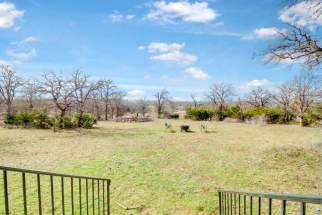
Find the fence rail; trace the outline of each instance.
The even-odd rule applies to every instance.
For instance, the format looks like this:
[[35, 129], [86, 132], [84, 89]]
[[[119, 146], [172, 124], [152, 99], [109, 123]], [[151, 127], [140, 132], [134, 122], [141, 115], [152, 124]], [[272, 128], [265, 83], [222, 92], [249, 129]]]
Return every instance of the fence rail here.
[[95, 214], [110, 215], [110, 180], [103, 178], [71, 175], [15, 168], [10, 167], [0, 166], [0, 214], [25, 214], [53, 214], [51, 215], [59, 214]]
[[[311, 206], [310, 210], [310, 214], [314, 214], [318, 215], [321, 211], [322, 200], [322, 196], [304, 195], [291, 195], [287, 194], [267, 193], [257, 193], [245, 192], [229, 190], [218, 190], [219, 204], [219, 211], [220, 215], [242, 215], [240, 214], [246, 215], [247, 214], [252, 215], [259, 214], [257, 215], [266, 214], [270, 215], [275, 214], [279, 214], [283, 215], [290, 214], [299, 214], [304, 215], [308, 214], [308, 205]], [[276, 203], [280, 205], [278, 209], [273, 210], [277, 205], [273, 203]], [[287, 204], [289, 204], [292, 203], [292, 207], [288, 210]]]

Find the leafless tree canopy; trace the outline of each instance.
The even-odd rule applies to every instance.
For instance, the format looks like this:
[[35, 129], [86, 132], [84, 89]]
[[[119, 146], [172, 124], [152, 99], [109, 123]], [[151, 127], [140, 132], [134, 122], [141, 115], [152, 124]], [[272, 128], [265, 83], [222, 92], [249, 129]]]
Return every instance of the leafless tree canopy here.
[[311, 109], [314, 102], [320, 100], [321, 99], [320, 95], [321, 89], [322, 84], [320, 75], [311, 71], [312, 72], [304, 72], [294, 78], [292, 84], [294, 88], [295, 98], [294, 104], [299, 117], [303, 118], [304, 114]]
[[199, 103], [195, 94], [190, 94], [190, 96], [192, 100], [194, 107], [195, 108], [197, 108], [199, 104]]
[[139, 100], [138, 99], [137, 104], [138, 112], [142, 114], [143, 118], [145, 115], [148, 111], [149, 106], [149, 102], [144, 98], [143, 98]]
[[269, 50], [268, 59], [270, 61], [287, 61], [303, 63], [307, 65], [311, 68], [316, 67], [321, 64], [322, 58], [322, 49], [321, 45], [318, 40], [311, 37], [308, 31], [302, 28], [297, 27], [294, 25], [289, 25], [292, 32], [284, 33], [280, 33], [282, 37], [281, 41], [278, 45], [274, 47]]
[[278, 104], [281, 108], [282, 109], [284, 114], [283, 118], [284, 122], [286, 122], [290, 121], [292, 116], [291, 114], [293, 109], [294, 93], [294, 87], [290, 81], [279, 86], [278, 89], [277, 95], [275, 96], [274, 97]]
[[163, 89], [159, 91], [153, 96], [156, 98], [156, 105], [158, 117], [160, 118], [163, 113], [165, 104], [169, 101], [169, 92], [165, 89]]
[[104, 104], [105, 114], [105, 120], [108, 120], [108, 115], [109, 109], [111, 105], [111, 99], [113, 95], [115, 92], [116, 86], [113, 81], [109, 79], [105, 79], [105, 80], [100, 81], [100, 85], [99, 92], [101, 98]]
[[270, 103], [272, 100], [272, 95], [269, 90], [262, 88], [264, 87], [258, 87], [251, 89], [249, 93], [248, 94], [247, 98], [247, 102], [254, 107], [258, 108], [259, 107], [267, 107]]
[[71, 80], [67, 80], [63, 77], [53, 72], [48, 72], [50, 73], [45, 73], [43, 76], [42, 87], [42, 91], [50, 96], [53, 102], [57, 108], [60, 112], [60, 117], [64, 117], [66, 113], [66, 111], [70, 109], [73, 102], [73, 96], [74, 90], [71, 83]]
[[38, 81], [33, 79], [34, 80], [27, 80], [23, 83], [23, 87], [22, 92], [28, 104], [30, 110], [34, 108], [34, 103], [36, 98], [40, 96], [40, 94], [41, 86], [40, 86]]
[[5, 104], [7, 109], [6, 112], [9, 116], [13, 114], [13, 103], [17, 90], [17, 89], [21, 84], [21, 80], [16, 74], [15, 70], [11, 68], [8, 66], [1, 66], [0, 77], [0, 101], [1, 101]]
[[[268, 61], [273, 62], [287, 61], [291, 62], [303, 63], [311, 69], [321, 66], [322, 56], [321, 37], [314, 37], [313, 32], [309, 30], [302, 26], [298, 26], [293, 23], [286, 23], [288, 26], [288, 32], [280, 33], [282, 38], [280, 42], [274, 47], [269, 49], [267, 55]], [[310, 17], [314, 20], [320, 18], [322, 15], [322, 2], [319, 0], [302, 0], [311, 3], [311, 9], [312, 13]], [[290, 7], [302, 1], [298, 0], [289, 0], [289, 5]]]
[[232, 85], [231, 84], [221, 83], [216, 83], [211, 86], [207, 96], [213, 105], [217, 105], [219, 110], [223, 110], [225, 108], [227, 100], [231, 99], [234, 94], [234, 89]]

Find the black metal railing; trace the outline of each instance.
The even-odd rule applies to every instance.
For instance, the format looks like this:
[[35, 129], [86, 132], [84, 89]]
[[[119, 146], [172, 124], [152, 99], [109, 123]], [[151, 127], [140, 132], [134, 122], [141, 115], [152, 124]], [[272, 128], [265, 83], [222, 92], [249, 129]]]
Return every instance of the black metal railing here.
[[0, 214], [10, 215], [11, 214], [41, 214], [39, 215], [46, 214], [95, 214], [110, 215], [110, 180], [102, 178], [71, 175], [15, 168], [0, 166]]
[[219, 211], [220, 215], [244, 215], [248, 214], [251, 215], [259, 214], [257, 215], [266, 214], [270, 215], [275, 214], [279, 214], [283, 215], [290, 214], [297, 214], [306, 215], [304, 214], [317, 215], [321, 213], [322, 196], [294, 195], [285, 194], [267, 193], [257, 193], [245, 192], [226, 190], [218, 190], [219, 204]]

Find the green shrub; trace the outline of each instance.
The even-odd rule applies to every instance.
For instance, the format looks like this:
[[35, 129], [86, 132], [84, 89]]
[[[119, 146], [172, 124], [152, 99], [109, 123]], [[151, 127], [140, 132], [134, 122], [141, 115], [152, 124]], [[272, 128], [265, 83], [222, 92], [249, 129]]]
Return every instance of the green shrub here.
[[35, 110], [31, 111], [30, 115], [32, 116], [32, 124], [35, 128], [44, 129], [49, 129], [53, 124], [51, 118], [50, 118], [46, 109], [41, 109], [39, 110]]
[[266, 108], [254, 108], [247, 110], [244, 114], [244, 116], [246, 119], [250, 119], [256, 116], [261, 116], [266, 114]]
[[188, 111], [187, 112], [186, 117], [187, 118], [195, 120], [207, 120], [211, 119], [214, 115], [214, 111], [208, 109], [202, 108], [190, 108], [186, 110]]
[[308, 126], [315, 125], [319, 124], [319, 123], [321, 120], [321, 118], [319, 114], [313, 113], [308, 113], [304, 115], [303, 118], [301, 122], [302, 126]]
[[83, 113], [82, 118], [80, 114], [81, 113], [74, 113], [72, 117], [72, 122], [75, 127], [78, 127], [79, 124], [79, 127], [87, 129], [93, 128], [94, 124], [98, 123], [97, 122], [97, 120], [95, 116], [91, 114], [87, 113]]
[[10, 125], [18, 125], [18, 121], [16, 117], [16, 115], [6, 115], [4, 121], [5, 124]]
[[227, 112], [227, 117], [233, 118], [236, 119], [242, 120], [244, 119], [244, 115], [239, 106], [233, 106], [229, 108]]
[[214, 112], [214, 116], [220, 121], [224, 120], [227, 116], [228, 118], [228, 112], [223, 110], [217, 110], [215, 111]]
[[269, 108], [271, 109], [266, 109], [265, 114], [268, 123], [278, 123], [282, 121], [283, 113], [280, 109], [276, 108]]
[[179, 114], [177, 113], [172, 113], [174, 114], [170, 114], [169, 117], [171, 119], [179, 119]]

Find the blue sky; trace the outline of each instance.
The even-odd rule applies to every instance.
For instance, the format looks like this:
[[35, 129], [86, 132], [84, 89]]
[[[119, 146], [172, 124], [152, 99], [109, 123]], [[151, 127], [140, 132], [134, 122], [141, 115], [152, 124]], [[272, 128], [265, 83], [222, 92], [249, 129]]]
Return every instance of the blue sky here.
[[[246, 91], [250, 87], [260, 85], [270, 87], [289, 79], [299, 70], [299, 66], [286, 63], [275, 65], [264, 64], [262, 52], [277, 39], [276, 30], [284, 31], [285, 26], [281, 12], [282, 6], [281, 1], [271, 0], [247, 0], [151, 1], [145, 0], [131, 1], [93, 0], [89, 1], [63, 0], [12, 0], [4, 2], [0, 0], [0, 62], [12, 64], [22, 76], [38, 77], [41, 73], [52, 70], [69, 73], [78, 68], [89, 74], [94, 78], [110, 78], [133, 97], [145, 96], [150, 98], [157, 89], [165, 88], [169, 90], [173, 98], [180, 100], [188, 99], [191, 92], [201, 97], [213, 82], [225, 82], [234, 84], [238, 92]], [[291, 18], [291, 11], [285, 18]]]

